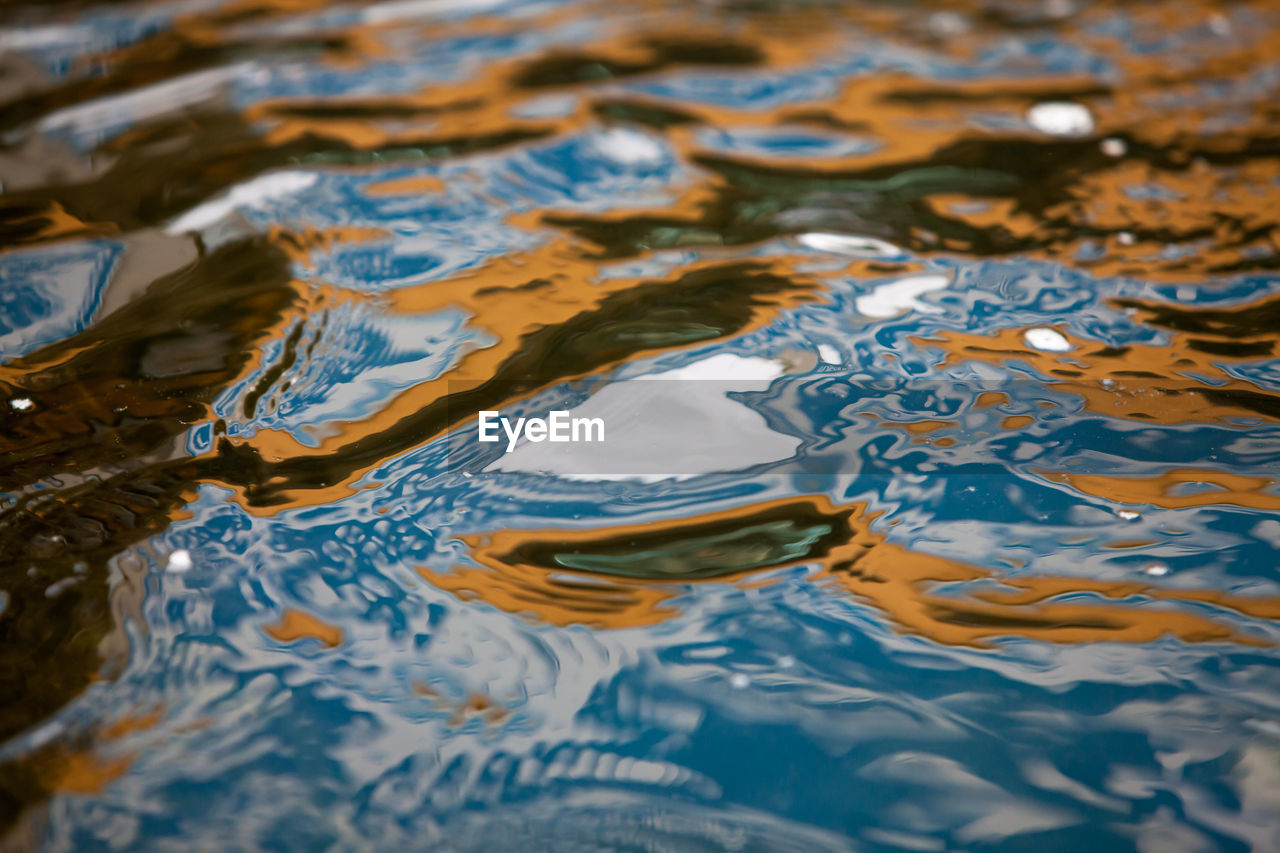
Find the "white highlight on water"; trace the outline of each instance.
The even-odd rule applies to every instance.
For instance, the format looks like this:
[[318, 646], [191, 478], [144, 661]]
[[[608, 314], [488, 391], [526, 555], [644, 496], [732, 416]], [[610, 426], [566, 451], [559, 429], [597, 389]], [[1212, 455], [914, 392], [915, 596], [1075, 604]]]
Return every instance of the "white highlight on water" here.
[[1123, 139], [1112, 137], [1104, 138], [1100, 143], [1100, 149], [1104, 155], [1115, 158], [1119, 158], [1125, 156], [1127, 152], [1127, 145]]
[[83, 133], [98, 131], [117, 124], [133, 123], [167, 114], [210, 99], [220, 93], [238, 76], [263, 73], [264, 69], [251, 61], [195, 72], [117, 95], [99, 98], [84, 103], [54, 111], [40, 120], [37, 126], [43, 132], [67, 130]]
[[816, 251], [866, 258], [891, 258], [902, 257], [906, 253], [899, 247], [886, 241], [873, 237], [821, 232], [812, 232], [799, 235], [796, 239], [801, 246]]
[[661, 145], [648, 136], [639, 132], [623, 128], [614, 128], [599, 134], [595, 139], [595, 147], [604, 156], [619, 163], [630, 166], [655, 166], [661, 164], [666, 156]]
[[720, 353], [682, 367], [635, 377], [635, 381], [648, 380], [701, 380], [724, 381], [771, 381], [784, 373], [784, 364], [779, 360], [756, 356], [742, 356], [731, 353]]
[[1026, 119], [1029, 125], [1036, 130], [1051, 136], [1064, 137], [1084, 137], [1092, 133], [1095, 127], [1093, 117], [1087, 107], [1073, 102], [1044, 102], [1033, 106], [1027, 112]]
[[832, 365], [839, 365], [843, 362], [839, 352], [834, 346], [825, 343], [817, 344], [817, 349], [819, 356], [824, 363]]
[[479, 13], [499, 8], [507, 4], [507, 0], [390, 0], [367, 7], [360, 16], [367, 23], [378, 24], [416, 18], [427, 18], [459, 13]]
[[83, 44], [92, 41], [95, 31], [87, 25], [50, 25], [38, 27], [17, 27], [0, 31], [0, 51], [13, 50], [30, 50], [67, 45]]
[[1023, 337], [1026, 344], [1035, 349], [1054, 352], [1066, 352], [1073, 348], [1070, 342], [1060, 333], [1053, 329], [1040, 327], [1027, 330]]
[[17, 398], [13, 398], [8, 402], [11, 409], [21, 412], [29, 411], [34, 408], [34, 403], [30, 398], [21, 397]]
[[[608, 481], [629, 480], [648, 483], [676, 480], [785, 459], [795, 454], [800, 439], [775, 432], [760, 413], [728, 395], [733, 391], [762, 391], [786, 369], [782, 360], [721, 353], [687, 365], [607, 385], [571, 411], [573, 418], [601, 418], [607, 425], [606, 442], [555, 445], [522, 443], [483, 470], [536, 472], [581, 481]], [[706, 380], [723, 383], [713, 388], [698, 382], [675, 382], [669, 380]]]
[[917, 297], [928, 292], [945, 289], [951, 281], [946, 275], [929, 274], [907, 277], [875, 288], [871, 293], [858, 297], [855, 301], [855, 307], [860, 314], [871, 317], [884, 318], [892, 317], [913, 310], [923, 313], [942, 313], [942, 308], [918, 301]]
[[166, 567], [166, 570], [173, 573], [183, 573], [190, 570], [194, 565], [193, 559], [189, 551], [185, 549], [179, 549], [172, 552], [169, 556]]
[[258, 208], [270, 201], [280, 199], [301, 191], [313, 185], [318, 177], [315, 173], [298, 171], [282, 171], [262, 175], [232, 188], [221, 196], [198, 205], [176, 219], [165, 228], [171, 236], [200, 230], [214, 224], [237, 208]]

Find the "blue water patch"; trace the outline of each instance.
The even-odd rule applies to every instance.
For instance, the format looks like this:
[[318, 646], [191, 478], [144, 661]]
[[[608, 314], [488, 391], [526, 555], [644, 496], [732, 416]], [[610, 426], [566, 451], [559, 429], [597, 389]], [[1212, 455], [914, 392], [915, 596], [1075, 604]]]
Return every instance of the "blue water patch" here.
[[69, 243], [52, 250], [17, 252], [0, 259], [0, 348], [7, 358], [17, 357], [83, 329], [99, 305], [112, 268], [121, 251], [119, 244], [97, 240]]

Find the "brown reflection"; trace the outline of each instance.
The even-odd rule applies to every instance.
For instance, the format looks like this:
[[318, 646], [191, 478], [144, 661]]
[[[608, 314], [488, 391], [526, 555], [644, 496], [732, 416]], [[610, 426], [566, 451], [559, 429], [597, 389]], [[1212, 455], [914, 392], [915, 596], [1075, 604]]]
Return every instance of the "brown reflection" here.
[[[900, 630], [946, 644], [985, 647], [1000, 637], [1019, 637], [1058, 643], [1149, 642], [1169, 634], [1186, 642], [1228, 642], [1266, 646], [1265, 640], [1188, 611], [1161, 607], [1156, 602], [1204, 602], [1257, 619], [1280, 619], [1280, 599], [1231, 596], [1217, 591], [1163, 589], [1139, 582], [1118, 582], [1069, 577], [1012, 577], [904, 548], [871, 529], [875, 517], [861, 504], [838, 508], [821, 496], [778, 500], [685, 519], [588, 531], [505, 531], [464, 537], [480, 567], [441, 572], [418, 569], [426, 580], [467, 600], [480, 600], [504, 610], [558, 625], [583, 624], [598, 628], [644, 627], [677, 615], [672, 600], [685, 584], [703, 582], [740, 583], [760, 571], [817, 563], [813, 582], [845, 589], [883, 611]], [[946, 585], [995, 581], [1006, 589], [945, 589]], [[1061, 599], [1088, 592], [1117, 603], [1079, 603]]]
[[[218, 463], [187, 458], [180, 440], [192, 423], [210, 419], [209, 402], [248, 368], [262, 340], [282, 334], [301, 299], [285, 253], [268, 240], [259, 238], [226, 245], [151, 283], [143, 292], [78, 334], [0, 367], [0, 485], [13, 499], [0, 510], [0, 575], [6, 600], [0, 626], [0, 740], [6, 740], [51, 715], [100, 675], [110, 675], [128, 659], [122, 619], [138, 613], [142, 582], [118, 559], [123, 576], [113, 600], [108, 586], [109, 562], [181, 518], [201, 479], [216, 471]], [[8, 823], [48, 785], [0, 790], [0, 826]], [[33, 403], [28, 411], [13, 410], [6, 401], [21, 397]], [[0, 777], [26, 772], [7, 763], [0, 767]]]

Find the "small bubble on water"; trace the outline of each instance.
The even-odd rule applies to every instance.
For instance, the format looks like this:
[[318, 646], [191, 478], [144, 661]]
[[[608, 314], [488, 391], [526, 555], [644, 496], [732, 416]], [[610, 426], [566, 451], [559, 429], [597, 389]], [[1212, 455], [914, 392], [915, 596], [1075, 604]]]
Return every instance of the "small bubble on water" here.
[[1090, 135], [1094, 129], [1094, 119], [1086, 106], [1072, 102], [1043, 102], [1030, 107], [1026, 116], [1027, 123], [1034, 129], [1047, 135], [1061, 137], [1081, 137]]
[[750, 678], [745, 673], [734, 673], [730, 678], [730, 682], [731, 686], [737, 689], [743, 689], [750, 685]]
[[1170, 571], [1170, 566], [1159, 562], [1149, 564], [1143, 568], [1144, 573], [1150, 576], [1157, 577], [1161, 577], [1167, 575]]
[[1069, 351], [1072, 347], [1068, 340], [1060, 333], [1050, 328], [1034, 328], [1027, 331], [1023, 336], [1026, 344], [1032, 348], [1044, 351], [1062, 352]]
[[34, 402], [29, 398], [21, 397], [10, 399], [9, 404], [10, 408], [16, 411], [22, 412], [29, 411], [34, 408]]
[[1122, 231], [1117, 234], [1117, 241], [1120, 245], [1127, 246], [1133, 246], [1136, 242], [1136, 237], [1132, 232]]
[[1130, 510], [1116, 510], [1116, 515], [1123, 520], [1130, 521], [1136, 520], [1141, 518], [1141, 514], [1139, 512]]
[[1127, 143], [1122, 139], [1115, 137], [1109, 137], [1102, 140], [1100, 144], [1100, 148], [1103, 154], [1109, 157], [1118, 158], [1125, 156], [1127, 153]]
[[182, 573], [190, 570], [194, 564], [193, 559], [189, 551], [185, 549], [178, 549], [170, 554], [168, 560], [166, 567], [167, 572]]
[[783, 655], [778, 659], [777, 664], [779, 668], [788, 669], [794, 666], [796, 661], [794, 657], [790, 655]]

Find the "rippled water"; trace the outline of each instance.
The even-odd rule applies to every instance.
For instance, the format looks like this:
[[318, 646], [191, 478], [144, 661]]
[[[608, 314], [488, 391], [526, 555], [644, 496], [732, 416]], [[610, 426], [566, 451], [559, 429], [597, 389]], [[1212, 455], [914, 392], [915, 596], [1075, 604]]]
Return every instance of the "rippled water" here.
[[[819, 0], [389, 0], [368, 4], [275, 0], [39, 4], [18, 0], [0, 16], [0, 848], [54, 850], [1280, 850], [1280, 361], [1280, 9], [1257, 2], [836, 3]], [[511, 454], [471, 443], [477, 412], [524, 407], [600, 412], [628, 434], [576, 468], [527, 444]]]

